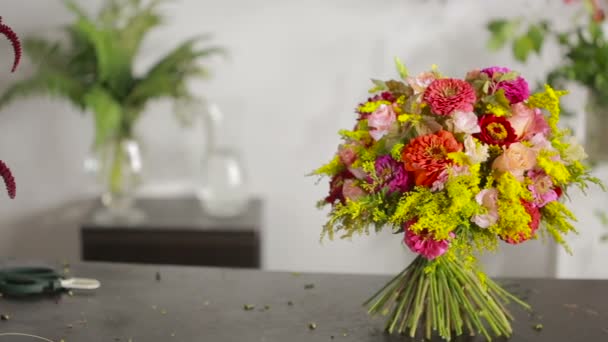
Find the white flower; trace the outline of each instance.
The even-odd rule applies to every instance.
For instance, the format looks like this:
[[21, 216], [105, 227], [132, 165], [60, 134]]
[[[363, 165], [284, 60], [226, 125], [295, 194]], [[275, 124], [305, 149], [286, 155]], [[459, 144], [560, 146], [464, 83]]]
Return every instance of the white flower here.
[[454, 133], [458, 133], [473, 134], [481, 132], [480, 127], [478, 123], [478, 119], [475, 113], [471, 112], [455, 111], [453, 117]]
[[497, 202], [498, 198], [498, 193], [497, 189], [492, 188], [482, 190], [477, 194], [475, 198], [477, 203], [481, 205], [487, 209], [487, 213], [473, 216], [470, 220], [475, 223], [482, 228], [487, 228], [496, 223], [499, 217], [498, 214]]
[[488, 146], [482, 143], [478, 143], [471, 135], [467, 135], [464, 141], [465, 153], [469, 159], [472, 164], [477, 164], [485, 162], [489, 157]]
[[589, 157], [584, 150], [583, 145], [579, 144], [574, 136], [570, 136], [567, 142], [569, 146], [565, 151], [565, 159], [572, 161], [580, 161]]

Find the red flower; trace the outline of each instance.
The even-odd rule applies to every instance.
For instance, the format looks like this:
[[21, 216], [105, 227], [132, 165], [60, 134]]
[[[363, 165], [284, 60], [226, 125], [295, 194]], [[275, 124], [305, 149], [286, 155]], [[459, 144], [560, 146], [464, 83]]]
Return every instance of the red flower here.
[[476, 100], [476, 96], [475, 91], [471, 85], [464, 80], [446, 78], [434, 80], [426, 89], [423, 95], [423, 101], [429, 105], [433, 113], [439, 115], [449, 115], [456, 111], [464, 111], [469, 112], [473, 110], [473, 105]]
[[504, 117], [498, 117], [492, 114], [485, 114], [480, 119], [480, 123], [481, 132], [474, 135], [478, 139], [487, 144], [494, 145], [507, 146], [517, 141], [517, 136], [515, 131], [508, 120]]
[[402, 158], [406, 171], [414, 172], [415, 180], [415, 184], [430, 187], [437, 179], [442, 171], [453, 162], [448, 157], [448, 153], [461, 151], [464, 147], [455, 138], [452, 133], [442, 130], [437, 133], [420, 136], [414, 139], [403, 149]]
[[535, 236], [535, 234], [538, 228], [540, 223], [541, 215], [540, 210], [533, 203], [526, 201], [522, 199], [521, 203], [526, 210], [526, 212], [530, 215], [531, 219], [529, 226], [531, 230], [529, 236], [527, 237], [522, 233], [520, 233], [518, 239], [508, 238], [502, 240], [510, 244], [518, 244], [526, 241]]
[[14, 60], [11, 72], [14, 72], [19, 64], [21, 57], [22, 53], [21, 44], [19, 38], [15, 32], [8, 26], [2, 23], [2, 17], [0, 17], [0, 33], [2, 34], [9, 40], [13, 47], [14, 55]]
[[4, 162], [0, 160], [0, 175], [2, 178], [5, 184], [8, 194], [11, 199], [16, 197], [16, 184], [14, 178], [10, 169]]

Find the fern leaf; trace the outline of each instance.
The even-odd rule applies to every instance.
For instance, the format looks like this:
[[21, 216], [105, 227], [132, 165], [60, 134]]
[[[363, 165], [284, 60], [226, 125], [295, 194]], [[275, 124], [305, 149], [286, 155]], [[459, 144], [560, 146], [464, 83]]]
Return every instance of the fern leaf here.
[[94, 47], [97, 59], [99, 76], [99, 81], [107, 83], [114, 94], [126, 94], [128, 89], [131, 85], [131, 61], [124, 49], [114, 48], [116, 32], [106, 29], [100, 29], [92, 22], [85, 18], [80, 18], [75, 24], [74, 29], [88, 39]]
[[85, 105], [92, 110], [94, 114], [95, 128], [95, 142], [96, 146], [99, 146], [119, 132], [123, 117], [123, 107], [107, 91], [100, 87], [95, 87], [84, 96]]
[[54, 97], [66, 98], [80, 108], [84, 107], [82, 96], [84, 92], [84, 88], [82, 84], [68, 75], [56, 71], [48, 70], [40, 70], [37, 74], [30, 78], [13, 83], [0, 97], [0, 108], [6, 106], [11, 102], [18, 98], [47, 93]]

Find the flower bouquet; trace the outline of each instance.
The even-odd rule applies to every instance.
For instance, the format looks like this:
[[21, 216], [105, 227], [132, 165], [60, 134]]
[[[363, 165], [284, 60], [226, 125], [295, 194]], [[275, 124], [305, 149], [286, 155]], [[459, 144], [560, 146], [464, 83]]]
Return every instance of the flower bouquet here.
[[322, 234], [331, 239], [338, 233], [344, 238], [389, 226], [417, 256], [413, 262], [365, 303], [370, 314], [388, 315], [387, 332], [416, 336], [421, 333], [429, 339], [434, 333], [447, 340], [464, 333], [481, 334], [489, 340], [494, 336], [510, 336], [512, 316], [507, 309], [506, 303], [514, 302], [529, 310], [528, 304], [509, 293], [483, 273], [475, 258], [479, 252], [496, 249], [501, 241], [515, 245], [547, 234], [567, 248], [563, 235], [575, 231], [573, 215], [562, 202], [568, 188], [574, 184], [584, 190], [590, 182], [598, 183], [581, 161], [586, 156], [583, 150], [573, 139], [569, 132], [558, 127], [560, 97], [566, 93], [546, 86], [544, 92], [531, 95], [526, 80], [508, 68], [494, 67], [469, 72], [464, 79], [447, 78], [434, 66], [431, 71], [410, 78], [403, 63], [396, 59], [400, 80], [374, 81], [373, 96], [356, 107], [357, 119], [353, 129], [339, 131], [343, 140], [333, 160], [312, 173], [330, 178], [329, 195], [319, 203], [320, 207], [330, 204], [331, 210]]

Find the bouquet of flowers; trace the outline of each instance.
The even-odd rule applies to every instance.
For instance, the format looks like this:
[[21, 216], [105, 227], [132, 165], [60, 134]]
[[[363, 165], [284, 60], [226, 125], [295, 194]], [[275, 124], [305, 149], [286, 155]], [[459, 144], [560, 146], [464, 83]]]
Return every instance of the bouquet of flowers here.
[[[13, 48], [14, 59], [12, 67], [11, 72], [15, 71], [19, 64], [21, 56], [21, 44], [19, 39], [16, 33], [8, 26], [2, 23], [2, 17], [0, 17], [0, 34], [4, 35], [8, 39], [11, 44]], [[10, 198], [14, 198], [16, 194], [16, 185], [11, 171], [9, 167], [0, 159], [0, 176], [3, 180]]]
[[471, 334], [480, 333], [489, 340], [493, 336], [510, 336], [512, 317], [505, 305], [511, 301], [529, 309], [527, 304], [509, 293], [482, 272], [474, 257], [484, 250], [495, 250], [501, 241], [514, 245], [547, 235], [566, 247], [564, 235], [576, 231], [572, 223], [575, 219], [562, 200], [572, 184], [585, 190], [590, 182], [599, 184], [582, 162], [586, 155], [568, 131], [558, 128], [560, 97], [566, 93], [546, 86], [543, 92], [531, 95], [526, 80], [517, 73], [501, 66], [470, 71], [463, 80], [444, 76], [436, 68], [411, 78], [404, 65], [396, 59], [400, 80], [374, 81], [373, 96], [356, 107], [357, 119], [353, 129], [339, 131], [343, 141], [331, 162], [314, 171], [314, 175], [330, 177], [329, 195], [319, 203], [320, 208], [328, 204], [332, 207], [322, 235], [331, 239], [338, 233], [344, 238], [389, 226], [417, 256], [409, 266], [366, 302], [370, 314], [388, 315], [386, 331], [416, 336], [421, 331], [427, 339], [434, 333], [447, 340], [466, 331]]

